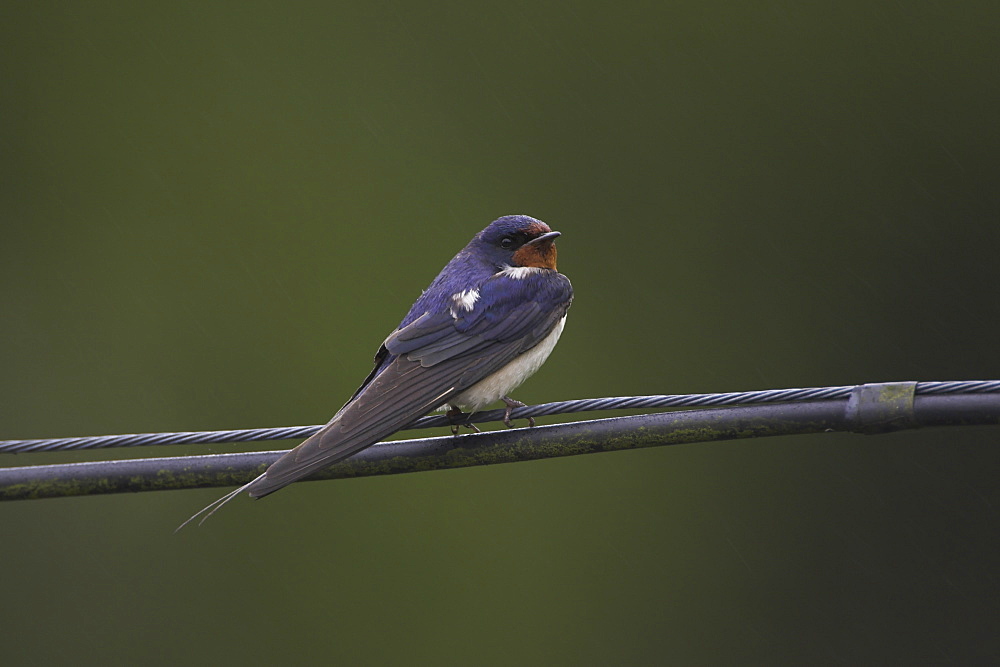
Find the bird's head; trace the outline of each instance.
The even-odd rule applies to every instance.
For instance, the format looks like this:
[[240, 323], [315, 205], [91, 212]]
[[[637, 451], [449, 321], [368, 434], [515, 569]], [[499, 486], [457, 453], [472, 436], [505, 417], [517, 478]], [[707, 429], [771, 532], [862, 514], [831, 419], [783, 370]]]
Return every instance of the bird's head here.
[[502, 217], [494, 221], [473, 239], [479, 249], [498, 267], [510, 266], [517, 267], [535, 267], [556, 270], [557, 251], [554, 242], [561, 232], [553, 231], [546, 223], [524, 215], [513, 215]]

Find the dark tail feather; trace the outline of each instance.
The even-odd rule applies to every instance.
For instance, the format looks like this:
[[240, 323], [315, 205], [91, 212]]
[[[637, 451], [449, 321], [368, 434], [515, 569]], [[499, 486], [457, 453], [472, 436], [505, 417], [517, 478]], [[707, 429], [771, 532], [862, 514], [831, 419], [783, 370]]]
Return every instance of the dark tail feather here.
[[386, 420], [370, 422], [366, 421], [364, 426], [352, 430], [345, 422], [356, 416], [349, 412], [352, 408], [365, 409], [364, 405], [352, 403], [326, 426], [276, 461], [259, 477], [247, 486], [248, 494], [254, 498], [261, 498], [349, 457], [397, 431], [401, 426], [439, 406], [453, 390], [450, 386], [446, 391]]

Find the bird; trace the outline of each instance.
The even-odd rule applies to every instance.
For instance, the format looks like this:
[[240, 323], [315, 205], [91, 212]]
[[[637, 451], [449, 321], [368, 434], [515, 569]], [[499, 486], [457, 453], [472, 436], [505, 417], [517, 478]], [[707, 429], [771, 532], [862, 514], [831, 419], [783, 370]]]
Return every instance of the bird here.
[[415, 302], [395, 330], [382, 342], [374, 358], [374, 368], [342, 408], [317, 432], [273, 462], [261, 475], [210, 504], [179, 526], [178, 531], [203, 513], [202, 522], [243, 491], [253, 498], [262, 498], [372, 445], [435, 409], [447, 411], [455, 434], [466, 415], [502, 399], [506, 406], [503, 423], [511, 428], [511, 409], [525, 405], [508, 394], [539, 369], [550, 355], [562, 333], [573, 296], [571, 281], [557, 270], [556, 238], [562, 234], [541, 221], [526, 215], [506, 215], [491, 222], [452, 258]]

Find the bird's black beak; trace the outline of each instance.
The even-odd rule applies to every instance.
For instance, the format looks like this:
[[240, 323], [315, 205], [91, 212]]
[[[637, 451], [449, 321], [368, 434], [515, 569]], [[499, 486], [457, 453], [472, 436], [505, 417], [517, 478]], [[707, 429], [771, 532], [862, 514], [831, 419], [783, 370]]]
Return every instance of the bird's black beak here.
[[549, 241], [553, 240], [561, 235], [561, 233], [557, 231], [551, 231], [541, 235], [527, 242], [526, 246], [527, 245], [537, 244], [545, 241]]

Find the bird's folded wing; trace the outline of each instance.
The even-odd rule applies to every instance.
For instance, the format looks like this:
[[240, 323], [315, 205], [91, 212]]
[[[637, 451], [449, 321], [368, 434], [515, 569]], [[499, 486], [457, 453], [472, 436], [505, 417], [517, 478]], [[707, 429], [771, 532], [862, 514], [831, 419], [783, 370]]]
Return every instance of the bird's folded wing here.
[[529, 349], [545, 337], [566, 312], [572, 299], [572, 289], [568, 279], [553, 271], [539, 271], [520, 279], [513, 279], [500, 272], [484, 282], [477, 291], [478, 297], [470, 309], [453, 308], [433, 313], [425, 313], [409, 325], [398, 330], [388, 337], [384, 344], [390, 354], [406, 356], [426, 367], [433, 366], [445, 360], [472, 353], [490, 346], [519, 340], [524, 343], [523, 351]]
[[251, 496], [262, 497], [353, 454], [389, 435], [501, 368], [544, 338], [564, 315], [572, 300], [572, 290], [568, 280], [560, 274], [547, 271], [519, 280], [496, 276], [484, 282], [479, 291], [481, 295], [472, 309], [427, 313], [389, 337], [383, 346], [389, 355], [380, 354], [375, 361], [385, 369], [373, 373], [355, 395], [324, 428], [277, 461], [248, 489]]

